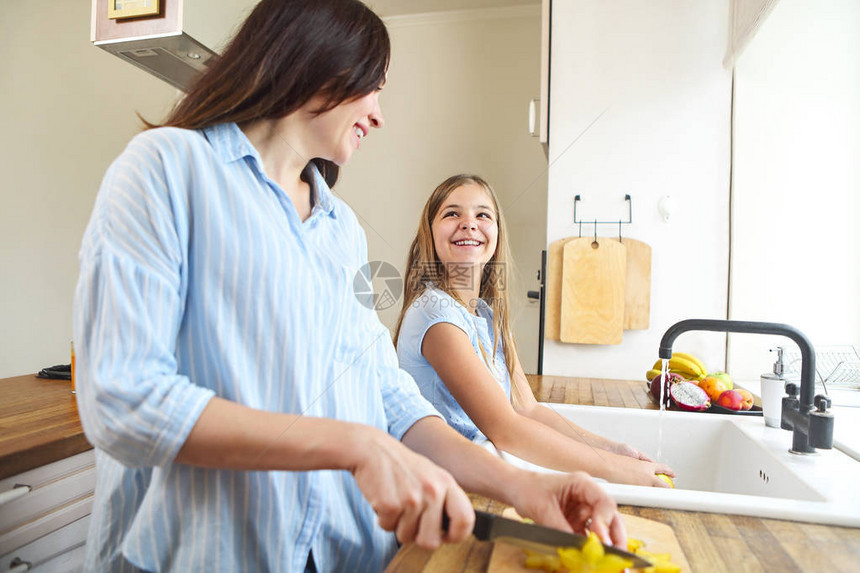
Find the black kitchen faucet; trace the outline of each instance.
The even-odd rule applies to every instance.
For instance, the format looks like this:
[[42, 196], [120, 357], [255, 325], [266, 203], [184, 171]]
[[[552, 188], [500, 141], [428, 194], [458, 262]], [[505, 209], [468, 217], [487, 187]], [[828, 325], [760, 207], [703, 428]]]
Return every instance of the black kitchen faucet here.
[[794, 327], [785, 324], [762, 322], [702, 319], [687, 319], [679, 322], [670, 327], [664, 334], [660, 344], [659, 353], [660, 358], [667, 359], [671, 358], [673, 341], [681, 334], [688, 331], [709, 331], [781, 335], [790, 338], [799, 346], [801, 353], [801, 376], [798, 401], [798, 389], [795, 383], [787, 383], [785, 388], [788, 395], [782, 399], [781, 428], [793, 432], [791, 453], [810, 454], [815, 453], [815, 448], [831, 449], [833, 441], [834, 416], [826, 410], [832, 405], [830, 399], [823, 395], [814, 395], [815, 377], [815, 354], [813, 346], [805, 335]]

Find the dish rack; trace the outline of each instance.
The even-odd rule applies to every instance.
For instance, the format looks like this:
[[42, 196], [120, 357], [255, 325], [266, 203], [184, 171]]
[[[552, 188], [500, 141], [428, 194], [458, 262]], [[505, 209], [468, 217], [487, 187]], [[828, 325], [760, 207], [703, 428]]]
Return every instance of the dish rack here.
[[[816, 384], [823, 386], [826, 392], [828, 387], [837, 387], [841, 389], [860, 389], [860, 355], [854, 347], [849, 345], [841, 345], [839, 346], [822, 346], [816, 350]], [[793, 351], [784, 351], [785, 375], [787, 380], [799, 382], [802, 362], [799, 350]]]

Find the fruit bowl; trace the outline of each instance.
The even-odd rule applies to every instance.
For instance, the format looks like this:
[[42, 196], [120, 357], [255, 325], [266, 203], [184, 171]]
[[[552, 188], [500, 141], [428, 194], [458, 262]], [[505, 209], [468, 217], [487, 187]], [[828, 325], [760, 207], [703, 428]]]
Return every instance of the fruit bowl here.
[[[710, 413], [735, 415], [750, 416], [763, 416], [763, 412], [761, 406], [755, 405], [749, 410], [734, 410], [711, 403], [710, 407], [701, 412]], [[646, 382], [646, 391], [649, 397], [654, 404], [659, 405], [659, 401], [650, 391], [650, 384]], [[674, 411], [682, 411], [676, 405], [672, 404], [666, 409]]]

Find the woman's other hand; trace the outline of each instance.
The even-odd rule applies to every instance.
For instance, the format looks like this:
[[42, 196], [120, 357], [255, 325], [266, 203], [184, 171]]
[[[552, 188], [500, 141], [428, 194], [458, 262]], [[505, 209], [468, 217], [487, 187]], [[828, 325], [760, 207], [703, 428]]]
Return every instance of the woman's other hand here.
[[605, 544], [611, 544], [626, 549], [627, 538], [624, 523], [618, 511], [616, 502], [585, 472], [576, 472], [569, 474], [537, 474], [530, 472], [523, 472], [524, 476], [523, 482], [513, 493], [516, 511], [542, 525], [585, 535], [586, 528], [596, 533]]

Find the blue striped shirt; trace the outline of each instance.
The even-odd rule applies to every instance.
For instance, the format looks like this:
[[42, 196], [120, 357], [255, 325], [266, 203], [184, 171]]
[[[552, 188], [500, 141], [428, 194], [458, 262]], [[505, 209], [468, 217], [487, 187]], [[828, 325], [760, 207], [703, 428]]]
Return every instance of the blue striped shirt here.
[[77, 354], [78, 403], [86, 435], [96, 448], [97, 482], [86, 560], [88, 571], [302, 571], [311, 552], [319, 571], [380, 571], [397, 550], [393, 535], [378, 527], [376, 516], [347, 471], [304, 472], [212, 470], [172, 462], [209, 399], [215, 395], [257, 409], [358, 422], [378, 427], [398, 439], [420, 418], [438, 413], [419, 394], [412, 378], [399, 368], [389, 334], [373, 312], [357, 302], [352, 286], [357, 269], [366, 262], [366, 240], [353, 212], [332, 194], [315, 167], [308, 166], [315, 206], [303, 223], [284, 190], [265, 175], [259, 153], [234, 123], [197, 131], [168, 128], [149, 130], [135, 137], [105, 175], [80, 251], [80, 276], [75, 296], [74, 336]]

